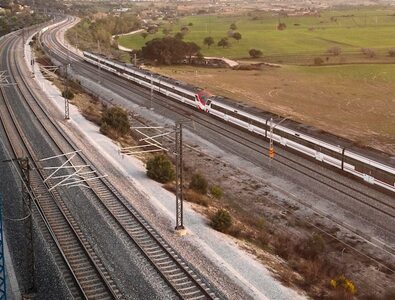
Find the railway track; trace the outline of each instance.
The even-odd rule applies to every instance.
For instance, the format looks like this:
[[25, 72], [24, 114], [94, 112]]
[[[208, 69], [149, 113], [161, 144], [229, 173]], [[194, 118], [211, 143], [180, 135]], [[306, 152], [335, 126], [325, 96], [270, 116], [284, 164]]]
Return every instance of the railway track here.
[[[393, 201], [389, 201], [387, 197], [383, 200], [366, 192], [363, 190], [352, 186], [345, 181], [339, 181], [337, 172], [331, 172], [334, 174], [328, 175], [317, 171], [317, 165], [313, 164], [305, 165], [288, 154], [282, 154], [280, 151], [277, 155], [276, 162], [296, 172], [300, 173], [314, 181], [329, 187], [333, 191], [346, 196], [353, 200], [369, 207], [391, 218], [395, 218], [395, 208]], [[262, 154], [263, 150], [268, 150], [268, 146], [262, 144], [264, 142], [254, 137], [246, 136], [245, 132], [238, 130], [236, 131], [222, 126], [217, 123], [202, 117], [202, 114], [190, 109], [181, 106], [172, 101], [172, 107], [177, 106], [177, 111], [182, 115], [186, 115], [197, 123], [211, 130], [217, 134], [224, 136], [230, 140], [243, 144], [248, 149], [257, 153]], [[384, 251], [394, 254], [395, 249], [379, 241], [374, 241], [368, 236], [364, 234], [359, 230], [351, 227], [343, 222], [339, 223], [331, 215], [325, 214], [324, 216], [353, 232], [367, 241], [376, 243], [382, 247]], [[64, 47], [60, 43], [54, 36], [57, 33], [48, 33], [46, 37], [47, 41], [52, 45], [51, 51], [61, 60], [65, 61], [69, 55], [73, 57], [72, 53], [67, 54], [63, 51]], [[128, 90], [131, 86], [138, 87], [136, 84], [122, 80], [116, 80], [111, 76], [107, 76], [105, 80]], [[96, 67], [91, 66], [84, 64], [76, 55], [73, 59], [73, 63], [78, 64], [86, 70], [97, 71]], [[142, 96], [147, 96], [147, 90], [140, 87], [133, 90], [133, 92]], [[153, 100], [157, 106], [168, 109], [168, 107], [164, 102], [154, 97]], [[309, 208], [314, 208], [306, 202], [297, 200], [303, 205]], [[234, 152], [237, 156], [240, 153]]]
[[[79, 290], [70, 290], [77, 299], [123, 299], [114, 285], [108, 273], [104, 268], [100, 261], [87, 241], [78, 225], [65, 205], [62, 199], [56, 192], [50, 193], [48, 191], [49, 186], [45, 185], [43, 181], [43, 177], [42, 166], [37, 163], [38, 159], [22, 129], [18, 123], [10, 105], [11, 101], [2, 87], [1, 92], [3, 102], [3, 107], [7, 110], [2, 110], [2, 116], [1, 120], [5, 131], [13, 147], [13, 151], [16, 156], [26, 155], [33, 164], [33, 169], [30, 174], [31, 188], [34, 203], [43, 217], [54, 240], [71, 270], [73, 276], [78, 284]], [[6, 55], [10, 55], [8, 47]], [[15, 40], [8, 43], [14, 44]]]
[[[95, 196], [102, 209], [111, 218], [111, 222], [115, 222], [137, 247], [173, 290], [176, 295], [183, 299], [218, 299], [218, 297], [203, 277], [186, 262], [182, 258], [136, 210], [129, 204], [105, 178], [100, 178], [102, 179], [89, 182], [90, 191]], [[50, 136], [54, 145], [58, 149], [58, 153], [67, 153], [77, 150], [56, 124], [48, 116], [46, 112], [34, 96], [34, 92], [29, 87], [24, 80], [14, 56], [16, 70], [14, 75], [20, 78], [26, 94], [30, 94], [28, 104], [32, 113], [36, 116], [45, 132]], [[92, 165], [86, 157], [79, 153], [73, 160], [73, 165]], [[48, 182], [56, 185], [55, 181], [49, 180]], [[64, 163], [64, 159], [59, 163]]]
[[[317, 164], [308, 164], [301, 162], [294, 156], [289, 155], [289, 152], [279, 150], [274, 161], [280, 164], [307, 177], [312, 180], [324, 185], [351, 198], [379, 211], [384, 214], [389, 216], [395, 218], [395, 206], [393, 201], [384, 201], [358, 188], [352, 186], [343, 180], [343, 175], [339, 181], [339, 172], [333, 172], [329, 175], [317, 171]], [[172, 99], [172, 108], [177, 107], [177, 111], [182, 115], [187, 116], [196, 123], [208, 128], [214, 132], [222, 135], [231, 140], [242, 144], [247, 148], [262, 155], [268, 156], [269, 147], [266, 142], [236, 128], [229, 128], [212, 121], [212, 117], [209, 118], [204, 116], [199, 112], [188, 107], [183, 106]], [[92, 72], [98, 72], [97, 68], [84, 63], [79, 57], [66, 49], [58, 40], [53, 38], [53, 34], [47, 34], [49, 40], [48, 42], [52, 45], [51, 52], [55, 54], [64, 61], [71, 57], [74, 63]], [[147, 96], [147, 90], [131, 82], [124, 80], [115, 80], [111, 76], [107, 76], [106, 80], [127, 89], [132, 85], [139, 88], [132, 91], [143, 96]], [[157, 106], [169, 109], [164, 102], [154, 97], [153, 100]], [[111, 74], [102, 69], [103, 74]], [[58, 49], [58, 53], [56, 53], [55, 49]]]
[[[299, 161], [296, 157], [292, 156], [288, 153], [278, 151], [274, 161], [286, 167], [303, 175], [312, 180], [332, 189], [333, 191], [338, 192], [351, 198], [392, 218], [395, 218], [395, 207], [393, 201], [383, 200], [349, 184], [344, 180], [338, 178], [339, 173], [335, 172], [330, 175], [321, 172], [317, 172], [317, 164], [308, 164]], [[236, 128], [231, 129], [209, 119], [211, 118], [202, 117], [202, 114], [190, 108], [186, 108], [175, 101], [172, 101], [173, 107], [177, 106], [177, 111], [182, 115], [187, 116], [196, 123], [201, 125], [217, 134], [220, 134], [230, 140], [243, 144], [246, 148], [262, 155], [267, 155], [269, 148], [263, 140], [250, 135], [246, 136], [246, 133]], [[115, 80], [111, 76], [107, 76], [106, 80], [120, 86], [126, 89], [130, 88], [131, 83], [135, 87], [140, 87], [134, 83]], [[85, 64], [79, 59], [75, 57], [74, 62], [85, 66], [84, 68], [97, 71], [97, 68]], [[143, 96], [147, 96], [147, 90], [141, 87], [138, 89], [134, 89], [133, 92]], [[154, 97], [153, 101], [158, 106], [168, 109], [166, 103]], [[59, 49], [64, 48], [57, 40], [51, 39], [51, 46], [56, 45]], [[68, 54], [62, 51], [56, 55], [65, 60], [67, 59]], [[240, 153], [234, 152], [237, 156]], [[48, 35], [52, 39], [52, 35], [48, 34]], [[51, 52], [54, 53], [54, 47]], [[70, 56], [74, 56], [71, 52]], [[105, 70], [100, 72], [106, 72]]]

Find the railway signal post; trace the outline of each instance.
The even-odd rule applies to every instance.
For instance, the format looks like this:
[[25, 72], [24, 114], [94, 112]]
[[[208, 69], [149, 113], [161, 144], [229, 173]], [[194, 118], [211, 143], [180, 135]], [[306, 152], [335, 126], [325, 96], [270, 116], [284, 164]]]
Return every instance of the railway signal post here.
[[273, 140], [273, 132], [274, 128], [286, 120], [290, 118], [291, 117], [286, 117], [281, 120], [281, 121], [276, 124], [273, 123], [273, 118], [270, 119], [270, 127], [269, 144], [269, 157], [270, 159], [274, 159], [275, 155]]

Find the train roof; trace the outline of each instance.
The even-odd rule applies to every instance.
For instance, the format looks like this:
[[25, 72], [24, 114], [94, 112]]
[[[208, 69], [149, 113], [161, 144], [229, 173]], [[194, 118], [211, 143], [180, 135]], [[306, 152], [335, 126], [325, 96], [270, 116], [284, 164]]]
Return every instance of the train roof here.
[[120, 65], [127, 67], [127, 68], [132, 70], [136, 70], [148, 76], [151, 76], [151, 74], [155, 77], [165, 81], [166, 82], [170, 84], [176, 85], [187, 90], [189, 90], [195, 93], [197, 93], [202, 90], [202, 89], [184, 82], [179, 80], [174, 79], [170, 77], [157, 73], [151, 71], [147, 69], [135, 67], [134, 65], [128, 63], [124, 63], [107, 57], [100, 54], [90, 52], [86, 52], [102, 58], [117, 64]]
[[[281, 125], [288, 128], [310, 136], [317, 139], [324, 141], [333, 145], [348, 149], [354, 153], [361, 155], [376, 161], [381, 162], [392, 167], [395, 167], [395, 155], [392, 156], [389, 154], [367, 146], [362, 145], [349, 139], [335, 135], [331, 133], [310, 125], [301, 123], [291, 119], [286, 119]], [[212, 99], [213, 103], [218, 102], [234, 108], [237, 110], [242, 110], [254, 116], [266, 119], [273, 118], [274, 122], [279, 121], [284, 117], [249, 105], [243, 102], [220, 96], [214, 96]]]
[[[357, 142], [352, 141], [346, 138], [341, 137], [313, 126], [289, 119], [282, 123], [283, 126], [329, 143], [333, 145], [348, 149], [355, 153], [386, 164], [390, 166], [395, 166], [395, 155], [392, 156], [386, 153], [367, 146], [362, 145]], [[266, 111], [236, 100], [217, 95], [210, 97], [214, 103], [216, 102], [223, 103], [238, 110], [244, 111], [254, 116], [266, 119], [272, 118], [275, 120], [280, 120], [284, 117], [277, 114]], [[133, 70], [137, 70], [147, 75], [155, 74], [153, 76], [160, 76], [161, 80], [164, 80], [170, 84], [174, 84], [188, 90], [198, 93], [204, 89], [188, 84], [182, 81], [171, 78], [151, 71], [146, 69], [138, 68], [130, 64], [124, 63], [110, 59], [102, 55], [94, 53], [91, 53], [118, 64], [123, 65]]]

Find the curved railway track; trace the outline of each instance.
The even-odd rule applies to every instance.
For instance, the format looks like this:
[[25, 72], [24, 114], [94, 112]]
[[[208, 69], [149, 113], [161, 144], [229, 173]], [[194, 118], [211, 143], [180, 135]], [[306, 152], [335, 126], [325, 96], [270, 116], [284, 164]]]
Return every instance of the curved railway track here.
[[[78, 284], [79, 291], [74, 291], [75, 298], [96, 299], [122, 299], [122, 296], [97, 256], [68, 209], [59, 194], [55, 192], [48, 193], [49, 185], [44, 184], [43, 180], [45, 175], [42, 168], [43, 166], [38, 163], [38, 159], [21, 127], [18, 123], [10, 105], [11, 100], [2, 87], [1, 94], [4, 102], [3, 105], [7, 110], [2, 110], [2, 125], [7, 135], [16, 157], [27, 156], [33, 164], [33, 169], [30, 174], [31, 188], [34, 203], [36, 204], [41, 214], [44, 218], [44, 222], [49, 225], [49, 230]], [[6, 51], [6, 55], [10, 56], [10, 46], [16, 43], [16, 39], [7, 42]], [[9, 59], [7, 65], [10, 71]], [[14, 57], [15, 53], [11, 55]]]
[[[395, 206], [393, 202], [388, 201], [384, 201], [378, 198], [350, 185], [343, 181], [339, 180], [339, 173], [335, 172], [330, 175], [317, 171], [316, 164], [308, 165], [303, 162], [298, 161], [295, 157], [289, 155], [289, 152], [283, 151], [276, 154], [275, 162], [280, 164], [307, 177], [312, 180], [320, 183], [355, 200], [375, 209], [388, 216], [395, 218]], [[249, 133], [246, 136], [246, 131], [242, 131], [237, 128], [233, 127], [236, 131], [212, 121], [213, 117], [207, 117], [198, 111], [180, 104], [176, 101], [170, 99], [173, 105], [177, 105], [177, 110], [181, 115], [186, 116], [195, 122], [211, 130], [216, 133], [224, 136], [230, 140], [243, 144], [247, 148], [262, 155], [267, 156], [269, 147], [264, 140], [257, 138]], [[73, 53], [68, 51], [57, 39], [53, 39], [53, 34], [47, 34], [49, 44], [55, 47], [49, 50], [64, 61], [72, 57], [75, 63], [77, 63], [82, 67], [93, 72], [98, 72], [97, 68], [86, 63]], [[108, 75], [105, 79], [112, 83], [127, 89], [132, 85], [140, 88], [132, 90], [135, 93], [147, 97], [149, 91], [134, 83], [123, 79], [117, 80]], [[166, 103], [154, 97], [153, 101], [157, 105], [164, 108], [169, 109]], [[102, 74], [112, 74], [101, 69]], [[58, 53], [54, 52], [56, 48], [60, 51]], [[52, 31], [56, 31], [55, 27]]]
[[[182, 258], [159, 234], [116, 190], [105, 178], [100, 178], [102, 179], [89, 182], [90, 191], [96, 196], [97, 201], [110, 218], [112, 222], [115, 222], [140, 250], [147, 259], [155, 268], [163, 278], [178, 296], [183, 299], [217, 299], [218, 297], [203, 277], [195, 269], [188, 265]], [[15, 58], [16, 72], [15, 76], [21, 78], [21, 85], [24, 85], [24, 94], [30, 94], [28, 104], [31, 111], [40, 123], [43, 129], [51, 138], [53, 144], [58, 150], [57, 154], [62, 153], [68, 153], [77, 150], [75, 146], [67, 139], [64, 133], [48, 115], [45, 110], [34, 95], [34, 93], [24, 80]], [[92, 165], [88, 159], [80, 153], [73, 159], [73, 165]], [[49, 183], [56, 184], [51, 179]]]
[[[300, 173], [314, 181], [324, 185], [327, 187], [371, 208], [391, 218], [395, 218], [395, 207], [391, 201], [381, 199], [349, 184], [336, 178], [337, 171], [330, 175], [325, 174], [316, 170], [317, 165], [311, 164], [307, 165], [302, 163], [288, 154], [278, 153], [276, 162], [296, 172]], [[240, 142], [248, 149], [263, 155], [262, 150], [268, 150], [268, 146], [262, 144], [264, 142], [250, 135], [247, 138], [245, 132], [233, 130], [220, 125], [207, 118], [203, 117], [202, 113], [197, 112], [191, 108], [182, 106], [172, 100], [172, 109], [176, 104], [178, 113], [185, 116], [186, 115], [197, 123], [233, 141]], [[97, 68], [84, 63], [79, 57], [72, 53], [66, 54], [67, 49], [54, 37], [56, 28], [53, 28], [54, 33], [48, 32], [45, 37], [47, 44], [51, 45], [51, 52], [55, 54], [61, 61], [66, 61], [68, 57], [73, 57], [73, 63], [79, 64], [83, 68], [91, 72], [97, 72]], [[147, 90], [135, 84], [125, 80], [111, 78], [114, 76], [107, 76], [105, 80], [126, 89], [130, 89], [130, 84], [137, 88], [132, 91], [135, 93], [147, 97]], [[364, 234], [359, 230], [338, 222], [334, 218], [327, 214], [324, 216], [360, 236], [370, 242], [373, 240], [370, 237]], [[395, 255], [395, 249], [379, 241], [373, 241], [379, 243], [382, 249]], [[157, 106], [169, 109], [168, 104], [155, 97], [153, 100]], [[310, 204], [299, 201], [303, 205], [312, 208]], [[240, 155], [235, 150], [233, 154]], [[229, 152], [233, 153], [232, 149], [228, 149]], [[103, 69], [103, 74], [106, 74]]]

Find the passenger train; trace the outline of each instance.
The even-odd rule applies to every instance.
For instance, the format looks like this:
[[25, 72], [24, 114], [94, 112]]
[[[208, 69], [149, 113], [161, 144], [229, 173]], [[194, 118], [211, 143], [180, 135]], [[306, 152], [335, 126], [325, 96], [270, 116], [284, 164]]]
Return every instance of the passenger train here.
[[240, 109], [235, 105], [221, 97], [211, 95], [205, 91], [167, 77], [152, 73], [148, 71], [122, 64], [88, 52], [84, 52], [84, 60], [103, 69], [167, 96], [177, 101], [184, 103], [256, 134], [267, 138], [273, 128], [272, 140], [287, 148], [321, 162], [360, 178], [366, 182], [391, 192], [395, 192], [395, 166], [390, 163], [381, 162], [377, 159], [369, 158], [355, 150], [347, 149], [343, 146], [338, 145], [313, 135], [309, 135], [304, 132], [280, 125], [274, 127], [270, 117], [257, 113], [253, 113], [245, 109]]

